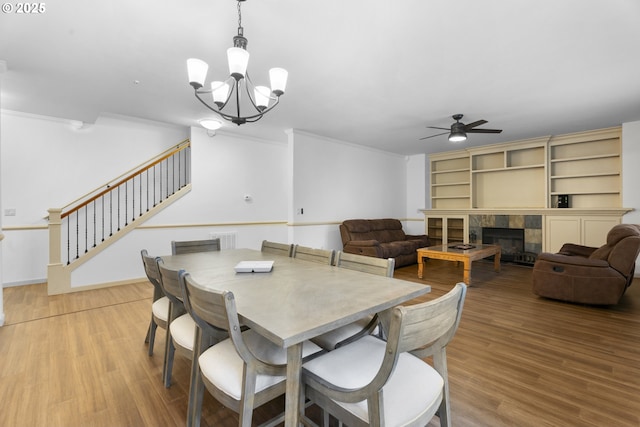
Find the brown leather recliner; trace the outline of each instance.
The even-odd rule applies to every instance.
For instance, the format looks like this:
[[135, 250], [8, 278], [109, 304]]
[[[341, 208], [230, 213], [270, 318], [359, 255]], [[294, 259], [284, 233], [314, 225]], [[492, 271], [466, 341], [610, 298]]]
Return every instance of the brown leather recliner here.
[[589, 247], [568, 243], [563, 245], [558, 254], [542, 253], [537, 257], [533, 270], [533, 293], [543, 297], [578, 303], [598, 305], [608, 305], [617, 304], [633, 279], [636, 260], [640, 251], [640, 226], [632, 224], [618, 224], [608, 232], [606, 244], [599, 248]]

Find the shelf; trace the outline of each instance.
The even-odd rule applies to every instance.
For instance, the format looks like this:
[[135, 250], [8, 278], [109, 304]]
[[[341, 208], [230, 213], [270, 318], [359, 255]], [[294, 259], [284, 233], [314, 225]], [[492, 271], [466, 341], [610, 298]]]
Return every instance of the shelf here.
[[432, 184], [432, 187], [440, 187], [453, 186], [457, 186], [470, 185], [470, 182], [466, 181], [468, 182], [458, 182], [448, 183], [436, 184]]
[[596, 177], [613, 176], [619, 176], [621, 172], [604, 172], [602, 173], [585, 174], [565, 175], [557, 175], [549, 177], [552, 179], [559, 179], [580, 178]]
[[549, 193], [553, 196], [569, 194], [567, 195], [588, 195], [609, 194], [620, 194], [620, 192], [618, 191], [608, 191], [605, 190], [601, 191], [584, 191], [562, 192], [553, 192]]
[[470, 170], [469, 168], [465, 168], [463, 169], [455, 169], [447, 170], [433, 171], [430, 173], [435, 174], [456, 173], [459, 172], [469, 172]]
[[537, 165], [518, 166], [506, 167], [490, 169], [482, 169], [472, 170], [472, 173], [498, 172], [515, 170], [536, 169], [544, 168], [546, 166], [543, 164], [535, 164]]
[[468, 199], [469, 197], [469, 195], [461, 195], [459, 196], [432, 196], [432, 200], [445, 199]]
[[551, 159], [550, 162], [553, 163], [564, 162], [579, 161], [599, 159], [619, 157], [621, 155], [614, 153], [609, 154], [599, 155], [586, 156], [559, 158]]

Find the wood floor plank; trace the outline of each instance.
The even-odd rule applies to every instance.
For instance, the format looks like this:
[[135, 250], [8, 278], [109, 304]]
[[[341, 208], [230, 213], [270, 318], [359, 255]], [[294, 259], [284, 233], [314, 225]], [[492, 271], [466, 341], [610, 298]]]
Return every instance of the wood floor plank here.
[[[474, 286], [469, 288], [460, 327], [448, 349], [453, 426], [530, 427], [550, 426], [591, 427], [636, 427], [640, 425], [640, 331], [640, 280], [636, 280], [618, 306], [598, 307], [563, 303], [537, 297], [531, 293], [531, 268], [506, 264], [499, 273], [494, 271], [492, 262], [475, 262], [473, 268]], [[185, 422], [190, 362], [179, 355], [175, 358], [172, 386], [164, 389], [161, 378], [165, 331], [158, 328], [154, 355], [149, 358], [144, 338], [148, 327], [152, 290], [148, 283], [135, 283], [112, 288], [48, 297], [45, 284], [4, 289], [6, 324], [0, 330], [0, 426], [183, 426]], [[462, 276], [462, 266], [447, 261], [429, 260], [424, 279], [417, 279], [417, 265], [396, 270], [395, 277], [432, 285], [432, 293], [410, 303], [415, 303], [444, 295]], [[206, 394], [201, 426], [237, 426], [238, 416]], [[259, 424], [283, 409], [283, 399], [278, 399], [255, 411], [254, 420]], [[436, 417], [428, 426], [439, 425]]]

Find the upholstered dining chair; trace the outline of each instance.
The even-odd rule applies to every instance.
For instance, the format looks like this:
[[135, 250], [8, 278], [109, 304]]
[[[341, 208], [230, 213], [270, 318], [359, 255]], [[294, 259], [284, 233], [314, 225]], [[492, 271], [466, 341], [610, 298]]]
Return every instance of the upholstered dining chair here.
[[171, 243], [172, 255], [186, 254], [190, 253], [210, 251], [220, 251], [221, 249], [220, 238], [214, 238], [212, 239], [199, 240], [185, 241], [172, 241]]
[[[348, 343], [375, 332], [378, 325], [378, 319], [377, 315], [373, 315], [328, 332], [312, 339], [312, 341], [324, 349], [330, 351]], [[345, 253], [340, 250], [337, 254], [335, 263], [337, 267], [355, 270], [388, 277], [393, 277], [394, 267], [394, 258], [382, 259], [367, 256]]]
[[173, 365], [175, 353], [179, 354], [192, 361], [196, 330], [196, 324], [192, 317], [187, 313], [182, 300], [182, 294], [179, 283], [179, 271], [169, 269], [165, 267], [161, 258], [157, 259], [160, 276], [160, 283], [167, 297], [170, 301], [166, 344], [165, 345], [165, 357], [163, 367], [163, 381], [166, 388], [170, 387], [171, 383]]
[[323, 264], [333, 265], [335, 254], [335, 250], [329, 250], [313, 248], [296, 244], [293, 247], [292, 253], [292, 257], [301, 260], [314, 262], [318, 263]]
[[[187, 273], [182, 271], [179, 276], [185, 304], [199, 327], [196, 342], [193, 367], [191, 388], [189, 400], [188, 426], [199, 426], [204, 392], [205, 387], [214, 398], [227, 407], [239, 414], [239, 426], [251, 427], [254, 408], [258, 407], [285, 393], [286, 385], [286, 350], [250, 329], [243, 328], [239, 321], [234, 294], [230, 292], [203, 288]], [[322, 351], [318, 346], [308, 341], [303, 344], [303, 362], [313, 355]], [[220, 336], [221, 331], [227, 331], [230, 337], [207, 348], [199, 344]], [[283, 414], [265, 424], [275, 425], [283, 420]]]
[[291, 257], [293, 250], [293, 244], [286, 244], [282, 243], [263, 240], [261, 247], [261, 251], [267, 253], [271, 253], [278, 254]]
[[[459, 325], [466, 293], [466, 284], [458, 283], [445, 296], [420, 304], [395, 307], [379, 314], [387, 335], [386, 342], [374, 336], [368, 336], [311, 360], [303, 365], [304, 396], [349, 427], [370, 426], [403, 426], [426, 425], [437, 412], [442, 426], [451, 426], [446, 348], [453, 337]], [[422, 359], [433, 356], [433, 367]]]
[[148, 352], [149, 356], [153, 355], [156, 331], [158, 327], [166, 330], [169, 310], [169, 300], [165, 295], [159, 282], [160, 279], [157, 264], [155, 258], [148, 255], [148, 251], [144, 248], [141, 252], [142, 260], [146, 275], [149, 281], [154, 287], [153, 296], [153, 300], [151, 310], [151, 318], [150, 323], [144, 343], [149, 343]]

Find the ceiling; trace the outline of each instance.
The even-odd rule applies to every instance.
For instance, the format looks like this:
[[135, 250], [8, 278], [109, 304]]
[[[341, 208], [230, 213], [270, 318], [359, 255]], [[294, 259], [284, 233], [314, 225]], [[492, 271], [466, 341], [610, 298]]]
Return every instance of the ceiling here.
[[[289, 83], [279, 105], [259, 122], [239, 127], [227, 122], [221, 131], [286, 141], [284, 130], [292, 128], [339, 140], [401, 154], [431, 153], [478, 145], [615, 126], [640, 119], [640, 2], [636, 0], [408, 0], [402, 1], [376, 0], [252, 0], [242, 3], [242, 22], [251, 57], [248, 69], [254, 81], [268, 83], [268, 69], [277, 65], [289, 70]], [[236, 3], [229, 0], [190, 0], [169, 2], [117, 0], [105, 1], [63, 0], [47, 3], [44, 14], [0, 13], [0, 60], [6, 61], [7, 70], [2, 76], [1, 108], [92, 123], [101, 115], [121, 115], [187, 126], [197, 125], [197, 119], [216, 116], [195, 99], [187, 80], [186, 59], [197, 56], [210, 64], [208, 81], [227, 77], [226, 52], [237, 29]], [[465, 143], [452, 144], [445, 135], [423, 141], [419, 139], [439, 132], [425, 126], [449, 127], [452, 114], [462, 113], [466, 124], [483, 118], [490, 122], [482, 127], [504, 129], [500, 135], [471, 134]]]

